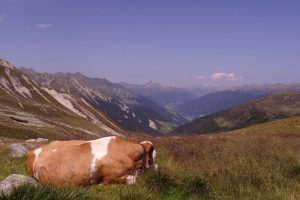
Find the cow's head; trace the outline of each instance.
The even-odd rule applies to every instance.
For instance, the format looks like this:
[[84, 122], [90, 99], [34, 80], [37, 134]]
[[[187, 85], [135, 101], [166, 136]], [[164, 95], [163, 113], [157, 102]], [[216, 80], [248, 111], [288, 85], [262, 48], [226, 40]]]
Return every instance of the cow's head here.
[[143, 165], [145, 169], [150, 169], [157, 170], [158, 168], [158, 166], [156, 160], [156, 155], [157, 155], [153, 145], [150, 141], [144, 141], [140, 143], [143, 147], [144, 150]]

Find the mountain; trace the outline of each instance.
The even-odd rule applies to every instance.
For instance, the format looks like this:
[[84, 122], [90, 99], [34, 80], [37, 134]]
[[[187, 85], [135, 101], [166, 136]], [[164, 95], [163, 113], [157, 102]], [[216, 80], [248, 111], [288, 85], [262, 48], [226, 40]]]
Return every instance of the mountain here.
[[144, 97], [133, 93], [119, 84], [112, 83], [105, 79], [97, 78], [90, 78], [80, 73], [73, 74], [69, 73], [58, 73], [54, 74], [42, 73], [38, 73], [27, 69], [19, 68], [32, 79], [44, 88], [51, 88], [50, 90], [58, 93], [59, 94], [69, 95], [77, 99], [80, 99], [98, 111], [102, 112], [120, 126], [127, 130], [139, 132], [146, 132], [156, 134], [162, 132], [166, 132], [177, 125], [182, 123], [183, 118], [169, 112], [165, 109]]
[[208, 94], [213, 93], [230, 89], [229, 87], [221, 86], [209, 86], [203, 85], [199, 85], [197, 86], [189, 86], [185, 87], [185, 90], [189, 91], [192, 94], [197, 98], [199, 98]]
[[265, 97], [269, 93], [258, 91], [245, 91], [235, 90], [237, 91], [231, 90], [223, 91], [212, 93], [196, 99], [182, 104], [175, 107], [176, 111], [185, 117], [190, 120], [212, 113], [227, 109], [228, 108], [236, 106], [240, 104]]
[[212, 133], [216, 132], [232, 130], [245, 127], [250, 125], [289, 117], [296, 116], [300, 115], [300, 94], [295, 92], [285, 92], [283, 93], [279, 93], [273, 94], [263, 99], [251, 102], [223, 111], [219, 112], [199, 118], [190, 123], [177, 127], [173, 132], [177, 134], [206, 133]]
[[91, 107], [84, 99], [78, 98], [66, 93], [59, 93], [52, 89], [43, 88], [29, 77], [5, 60], [0, 59], [0, 118], [1, 136], [20, 138], [40, 137], [65, 139], [76, 138], [94, 138], [106, 135], [114, 135], [125, 136], [126, 132], [102, 112]]
[[121, 85], [135, 93], [135, 94], [143, 96], [147, 98], [165, 108], [170, 109], [180, 104], [191, 100], [196, 98], [197, 97], [187, 90], [180, 88], [172, 87], [168, 86], [164, 86], [159, 83], [151, 81], [147, 83], [142, 85], [131, 84], [125, 83], [121, 83]]
[[192, 120], [196, 118], [210, 114], [230, 108], [253, 100], [257, 100], [267, 96], [275, 92], [281, 92], [290, 90], [300, 92], [300, 84], [283, 84], [279, 83], [277, 84], [265, 84], [249, 85], [241, 86], [229, 89], [208, 94], [201, 97], [181, 104], [175, 107], [174, 110], [179, 113], [187, 119]]
[[293, 91], [300, 92], [300, 83], [286, 84], [280, 83], [276, 83], [274, 84], [258, 84], [246, 85], [233, 88], [234, 90], [249, 91], [259, 91], [267, 93], [281, 92], [289, 90]]

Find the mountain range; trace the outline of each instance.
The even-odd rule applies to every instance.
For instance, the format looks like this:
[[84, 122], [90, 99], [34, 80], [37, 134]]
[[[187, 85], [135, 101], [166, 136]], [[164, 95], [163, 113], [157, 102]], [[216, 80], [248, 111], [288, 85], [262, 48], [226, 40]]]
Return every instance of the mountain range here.
[[102, 112], [93, 108], [82, 99], [77, 98], [65, 93], [61, 93], [49, 88], [43, 88], [36, 82], [5, 60], [0, 60], [0, 123], [2, 136], [26, 137], [37, 136], [51, 138], [58, 134], [62, 135], [62, 138], [98, 137], [102, 135], [123, 135], [125, 131]]
[[134, 93], [145, 97], [154, 102], [165, 108], [170, 109], [171, 109], [176, 106], [185, 102], [195, 99], [196, 97], [193, 93], [186, 89], [173, 87], [169, 86], [164, 86], [161, 84], [157, 82], [150, 81], [148, 83], [140, 85], [135, 84], [121, 83], [124, 87], [128, 89]]
[[60, 94], [68, 94], [76, 99], [80, 99], [97, 110], [105, 113], [112, 120], [122, 127], [128, 130], [138, 132], [147, 132], [155, 134], [162, 132], [167, 132], [177, 125], [185, 122], [185, 119], [176, 113], [172, 113], [146, 98], [140, 95], [137, 95], [119, 84], [112, 83], [105, 79], [97, 78], [90, 78], [79, 73], [74, 74], [68, 73], [58, 73], [54, 74], [42, 73], [38, 73], [31, 69], [31, 70], [20, 68], [23, 72], [42, 87], [45, 88], [50, 88]]
[[251, 101], [260, 99], [265, 97], [273, 93], [287, 91], [293, 91], [300, 92], [300, 84], [265, 84], [261, 85], [247, 85], [221, 91], [211, 93], [195, 99], [188, 101], [176, 106], [174, 109], [177, 113], [179, 113], [183, 116], [190, 121], [197, 118], [220, 111]]
[[191, 122], [178, 127], [172, 132], [175, 134], [190, 134], [197, 133], [201, 134], [210, 133], [233, 130], [249, 126], [255, 124], [296, 116], [300, 115], [300, 93], [296, 92], [284, 92], [280, 93], [275, 93], [264, 98], [260, 100], [252, 101], [226, 110], [201, 117]]
[[[291, 90], [300, 92], [300, 84], [283, 84], [253, 85], [238, 87], [220, 91], [221, 88], [200, 87], [197, 95], [194, 88], [180, 88], [165, 86], [152, 81], [142, 85], [123, 83], [114, 83], [102, 78], [91, 78], [79, 73], [59, 73], [53, 74], [37, 72], [29, 68], [17, 68], [5, 60], [0, 59], [0, 126], [2, 130], [2, 135], [7, 136], [13, 133], [17, 137], [28, 137], [35, 135], [53, 138], [58, 134], [63, 134], [65, 138], [82, 138], [83, 134], [86, 138], [108, 135], [116, 135], [125, 136], [129, 134], [140, 134], [145, 133], [157, 135], [172, 132], [175, 128], [175, 132], [181, 133], [181, 130], [190, 130], [181, 127], [187, 127], [191, 124], [182, 125], [188, 122], [202, 116], [206, 116], [208, 120], [210, 116], [231, 108], [237, 108], [246, 102], [262, 99], [275, 92]], [[207, 129], [199, 132], [206, 132], [226, 130], [231, 128], [213, 125], [209, 121]], [[245, 112], [251, 110], [252, 106], [245, 108]]]

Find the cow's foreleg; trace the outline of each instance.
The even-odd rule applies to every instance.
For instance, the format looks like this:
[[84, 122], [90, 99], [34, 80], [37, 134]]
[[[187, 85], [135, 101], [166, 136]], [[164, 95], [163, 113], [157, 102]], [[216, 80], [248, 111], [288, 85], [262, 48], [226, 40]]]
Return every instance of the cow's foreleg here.
[[120, 184], [124, 184], [133, 185], [137, 182], [136, 181], [137, 176], [135, 175], [126, 175], [119, 177], [111, 179], [112, 178], [105, 178], [104, 181], [105, 184], [114, 184], [112, 183]]
[[131, 185], [133, 185], [137, 182], [136, 181], [137, 176], [135, 175], [128, 175], [126, 178], [126, 184]]

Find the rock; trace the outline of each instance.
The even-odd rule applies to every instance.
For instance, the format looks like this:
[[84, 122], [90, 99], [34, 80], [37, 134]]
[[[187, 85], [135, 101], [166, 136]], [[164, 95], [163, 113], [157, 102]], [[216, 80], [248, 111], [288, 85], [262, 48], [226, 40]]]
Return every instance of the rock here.
[[35, 140], [37, 141], [35, 142], [47, 142], [49, 140], [44, 138], [39, 138]]
[[25, 141], [27, 142], [25, 143], [33, 143], [37, 141], [34, 139], [29, 139]]
[[25, 141], [28, 143], [34, 143], [47, 142], [48, 140], [49, 139], [42, 138], [38, 138], [36, 139], [29, 139]]
[[31, 185], [35, 186], [38, 184], [36, 180], [28, 176], [17, 174], [12, 174], [7, 177], [1, 182], [0, 183], [0, 196], [5, 195], [9, 195], [10, 193], [13, 189], [23, 185]]
[[10, 144], [8, 147], [10, 150], [10, 157], [17, 158], [25, 156], [28, 150], [28, 149], [20, 144], [16, 143], [12, 143], [14, 144]]

